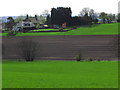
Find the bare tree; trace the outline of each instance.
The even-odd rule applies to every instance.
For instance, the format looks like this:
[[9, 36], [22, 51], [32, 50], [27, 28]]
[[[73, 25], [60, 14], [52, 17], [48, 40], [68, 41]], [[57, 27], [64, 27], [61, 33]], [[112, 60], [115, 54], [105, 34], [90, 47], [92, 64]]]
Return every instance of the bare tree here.
[[5, 28], [6, 26], [7, 30], [12, 30], [12, 29], [15, 24], [13, 17], [8, 17], [7, 19], [7, 23], [5, 23]]
[[90, 9], [89, 14], [90, 17], [94, 20], [98, 18], [98, 14], [92, 9]]
[[93, 19], [97, 19], [98, 18], [98, 14], [92, 9], [88, 8], [83, 8], [79, 15], [77, 15], [82, 17], [85, 16], [89, 16]]
[[33, 61], [35, 58], [36, 57], [39, 46], [39, 44], [31, 39], [30, 38], [28, 39], [24, 38], [26, 39], [24, 39], [20, 42], [18, 46], [19, 46], [20, 54], [22, 57], [23, 58], [27, 61]]
[[89, 14], [90, 8], [83, 8], [79, 15], [80, 16], [84, 17], [82, 16], [88, 16]]
[[49, 14], [49, 11], [48, 10], [44, 10], [42, 13], [42, 17], [43, 15], [46, 19]]
[[46, 19], [43, 15], [39, 15], [41, 16], [38, 16], [38, 22], [42, 24], [44, 24], [46, 20]]

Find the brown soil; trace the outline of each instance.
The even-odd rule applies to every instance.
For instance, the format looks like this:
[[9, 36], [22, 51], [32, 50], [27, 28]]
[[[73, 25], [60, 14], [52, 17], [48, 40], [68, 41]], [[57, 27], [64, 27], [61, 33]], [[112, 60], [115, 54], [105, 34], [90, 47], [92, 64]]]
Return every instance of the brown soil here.
[[102, 60], [109, 59], [117, 59], [117, 57], [116, 57], [113, 49], [114, 47], [112, 46], [114, 42], [113, 41], [119, 36], [115, 35], [80, 35], [72, 36], [74, 35], [70, 35], [68, 36], [29, 36], [23, 37], [9, 36], [5, 36], [2, 38], [3, 48], [3, 59], [21, 59], [21, 56], [19, 54], [18, 44], [22, 39], [27, 38], [31, 39], [39, 43], [39, 50], [37, 54], [36, 59], [40, 59], [57, 60], [75, 60], [75, 56], [79, 54], [80, 51], [82, 54], [83, 59], [90, 59], [88, 58], [97, 59], [104, 59]]

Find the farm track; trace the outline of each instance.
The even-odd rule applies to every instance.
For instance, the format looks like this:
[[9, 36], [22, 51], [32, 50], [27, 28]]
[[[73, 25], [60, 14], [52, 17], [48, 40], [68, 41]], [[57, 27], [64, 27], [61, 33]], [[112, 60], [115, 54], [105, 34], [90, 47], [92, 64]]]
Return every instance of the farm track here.
[[20, 41], [25, 38], [28, 38], [33, 40], [39, 43], [40, 44], [39, 51], [38, 51], [36, 59], [57, 60], [75, 60], [75, 56], [80, 52], [82, 53], [82, 57], [85, 59], [93, 58], [94, 59], [117, 59], [113, 51], [114, 50], [112, 45], [113, 45], [114, 41], [118, 39], [118, 35], [67, 35], [65, 36], [24, 36], [20, 37], [12, 36], [3, 36], [2, 39], [2, 43], [4, 47], [3, 52], [4, 52], [3, 57], [3, 59], [21, 59], [20, 55], [19, 54], [19, 50], [17, 46]]

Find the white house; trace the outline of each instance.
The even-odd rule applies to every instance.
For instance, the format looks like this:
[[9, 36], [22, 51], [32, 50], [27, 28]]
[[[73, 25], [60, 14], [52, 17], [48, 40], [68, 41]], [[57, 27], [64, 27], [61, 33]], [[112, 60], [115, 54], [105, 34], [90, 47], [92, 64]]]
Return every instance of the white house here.
[[13, 27], [13, 31], [21, 31], [25, 29], [26, 28], [30, 28], [35, 27], [35, 24], [31, 22], [25, 22], [23, 21], [18, 23]]
[[22, 31], [26, 29], [31, 30], [31, 29], [35, 29], [38, 25], [40, 25], [37, 19], [38, 18], [33, 17], [29, 17], [24, 20], [20, 22], [16, 23], [17, 24], [13, 27], [13, 31]]

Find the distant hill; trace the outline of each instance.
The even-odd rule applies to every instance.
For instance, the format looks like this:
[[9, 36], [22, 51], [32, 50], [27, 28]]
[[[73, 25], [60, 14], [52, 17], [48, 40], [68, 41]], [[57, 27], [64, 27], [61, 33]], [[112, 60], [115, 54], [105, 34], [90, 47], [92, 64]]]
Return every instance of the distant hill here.
[[2, 21], [2, 23], [6, 23], [7, 22], [7, 18], [9, 17], [13, 17], [13, 19], [16, 19], [17, 16], [3, 16], [1, 18], [0, 16], [0, 21]]

